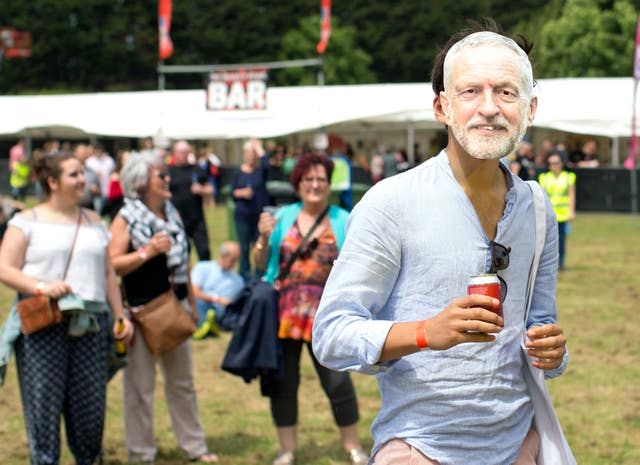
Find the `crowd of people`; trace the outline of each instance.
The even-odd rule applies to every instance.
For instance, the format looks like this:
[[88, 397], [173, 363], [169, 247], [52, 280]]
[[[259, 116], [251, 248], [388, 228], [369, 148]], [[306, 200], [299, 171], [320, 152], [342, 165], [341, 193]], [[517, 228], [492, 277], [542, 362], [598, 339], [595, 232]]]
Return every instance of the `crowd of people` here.
[[566, 142], [555, 142], [550, 139], [543, 140], [540, 151], [536, 152], [534, 145], [528, 139], [523, 139], [512, 153], [506, 156], [504, 160], [512, 172], [524, 180], [537, 180], [540, 174], [549, 170], [549, 160], [552, 155], [559, 155], [563, 167], [569, 170], [576, 168], [596, 168], [600, 166], [600, 158], [597, 153], [598, 143], [594, 138], [587, 138], [581, 142], [575, 150], [568, 150]]
[[[215, 204], [220, 163], [207, 150], [197, 152], [186, 140], [175, 141], [169, 151], [158, 150], [144, 140], [139, 151], [119, 151], [113, 159], [99, 144], [80, 143], [64, 147], [53, 141], [35, 153], [31, 164], [15, 145], [11, 153], [12, 201], [5, 197], [6, 236], [0, 250], [0, 279], [21, 295], [78, 296], [84, 304], [64, 323], [27, 336], [16, 333], [17, 321], [13, 315], [13, 342], [33, 463], [44, 463], [59, 456], [59, 436], [54, 430], [60, 415], [65, 417], [69, 447], [78, 463], [93, 463], [100, 458], [110, 343], [119, 338], [129, 345], [123, 376], [125, 438], [128, 457], [132, 462], [152, 463], [157, 453], [153, 428], [153, 407], [156, 363], [161, 366], [167, 403], [180, 448], [189, 459], [207, 463], [217, 462], [219, 457], [208, 450], [199, 418], [193, 381], [192, 340], [188, 339], [165, 355], [154, 355], [142, 337], [132, 338], [135, 331], [128, 309], [141, 306], [171, 288], [186, 311], [198, 322], [194, 340], [220, 334], [226, 307], [240, 295], [246, 282], [255, 276], [278, 286], [279, 335], [283, 353], [283, 376], [270, 397], [272, 417], [281, 449], [272, 464], [294, 465], [297, 446], [297, 403], [301, 349], [306, 346], [332, 408], [344, 448], [352, 464], [365, 464], [368, 460], [357, 435], [358, 407], [356, 394], [349, 375], [323, 366], [312, 351], [312, 328], [325, 284], [345, 240], [348, 210], [328, 204], [335, 158], [305, 148], [292, 157], [275, 145], [252, 139], [243, 145], [243, 162], [232, 175], [230, 194], [235, 202], [234, 218], [239, 242], [223, 241], [216, 261], [211, 259], [204, 208]], [[564, 167], [597, 166], [594, 140], [583, 144], [583, 155], [569, 155], [562, 145], [545, 141], [544, 150], [536, 156], [531, 143], [524, 140], [504, 159], [513, 174], [524, 180], [538, 179], [548, 194], [558, 219], [559, 269], [564, 268], [566, 226], [575, 216], [575, 175]], [[374, 160], [366, 167], [378, 177], [373, 184], [409, 169], [405, 153], [401, 151]], [[268, 207], [272, 202], [266, 187], [269, 180], [282, 178], [286, 172], [299, 202], [276, 210]], [[30, 182], [35, 174], [45, 201], [27, 210], [23, 202], [28, 185], [12, 181], [23, 176]], [[78, 256], [64, 281], [60, 272], [77, 218], [79, 222]], [[53, 405], [45, 415], [40, 414], [43, 392], [53, 392]], [[287, 264], [309, 231], [312, 235], [303, 253]], [[94, 329], [78, 325], [79, 315], [90, 315]], [[190, 249], [193, 245], [199, 260], [190, 268]], [[74, 398], [91, 392], [91, 406]], [[323, 355], [327, 365], [342, 369], [342, 365]], [[106, 217], [111, 225], [108, 233], [102, 224]], [[93, 281], [82, 280], [88, 268]], [[58, 239], [52, 248], [49, 236]], [[287, 276], [278, 275], [287, 266]]]
[[[59, 418], [64, 417], [69, 447], [78, 464], [95, 464], [101, 460], [106, 391], [114, 342], [122, 340], [128, 347], [123, 370], [123, 411], [127, 457], [133, 463], [153, 463], [157, 452], [153, 421], [156, 364], [161, 367], [166, 401], [180, 449], [189, 460], [216, 464], [220, 458], [208, 449], [199, 416], [193, 379], [192, 342], [219, 332], [227, 306], [243, 291], [245, 280], [283, 266], [275, 253], [270, 260], [270, 266], [235, 270], [242, 257], [242, 242], [226, 241], [221, 244], [218, 260], [211, 260], [204, 211], [215, 191], [206, 165], [192, 161], [191, 145], [177, 140], [166, 154], [153, 149], [118, 153], [115, 160], [83, 143], [44, 154], [31, 163], [44, 195], [41, 204], [12, 213], [0, 251], [0, 280], [18, 292], [18, 300], [33, 295], [50, 297], [60, 304], [71, 295], [76, 299], [64, 308], [62, 323], [23, 335], [15, 304], [2, 331], [1, 364], [5, 366], [11, 353], [15, 353], [31, 456], [34, 464], [57, 463], [60, 453]], [[305, 342], [311, 355], [310, 326], [326, 279], [344, 236], [347, 211], [333, 206], [317, 240], [322, 244], [298, 259], [287, 280], [287, 303], [312, 296], [301, 331], [282, 334], [287, 369], [271, 402], [281, 450], [273, 464], [294, 464], [296, 435], [299, 350]], [[157, 354], [140, 332], [135, 312], [171, 289], [185, 312], [198, 323], [194, 334], [166, 352]], [[314, 359], [322, 384], [330, 400], [350, 464], [364, 464], [368, 459], [357, 436], [358, 406], [350, 376], [321, 367]], [[260, 142], [251, 139], [245, 147], [245, 164], [237, 170], [236, 204], [248, 203], [245, 213], [254, 212], [255, 231], [245, 240], [261, 244], [270, 237], [258, 223], [263, 208], [268, 202], [263, 177], [254, 174], [266, 165]], [[327, 206], [332, 163], [328, 156], [307, 154], [298, 157], [293, 168], [292, 187], [311, 210]], [[301, 308], [288, 306], [282, 312], [284, 323]], [[191, 270], [191, 246], [199, 259]], [[322, 277], [319, 282], [313, 263], [320, 267]], [[66, 260], [70, 263], [68, 274], [61, 271]], [[309, 272], [299, 279], [298, 268]], [[296, 297], [296, 288], [308, 292]], [[259, 266], [263, 258], [254, 258]]]
[[[329, 204], [330, 181], [334, 167], [331, 157], [308, 150], [297, 155], [288, 175], [300, 202], [276, 210], [265, 209], [271, 202], [265, 185], [273, 176], [274, 165], [283, 174], [285, 163], [279, 164], [273, 147], [252, 139], [243, 146], [243, 164], [232, 174], [231, 187], [239, 242], [225, 241], [220, 247], [218, 260], [211, 260], [203, 208], [212, 204], [217, 185], [207, 156], [194, 160], [194, 152], [188, 141], [176, 141], [167, 153], [148, 146], [139, 152], [119, 151], [115, 160], [98, 145], [80, 143], [69, 149], [53, 144], [27, 167], [37, 176], [45, 201], [29, 210], [15, 202], [0, 253], [0, 280], [22, 295], [79, 296], [84, 308], [74, 310], [75, 315], [90, 315], [95, 329], [76, 328], [79, 317], [28, 336], [16, 333], [16, 322], [13, 316], [13, 342], [33, 463], [44, 463], [59, 456], [59, 435], [54, 431], [60, 414], [66, 419], [69, 446], [77, 462], [89, 464], [100, 458], [110, 343], [119, 338], [130, 345], [123, 373], [125, 438], [128, 457], [132, 462], [152, 463], [157, 453], [153, 428], [153, 406], [156, 363], [161, 366], [167, 403], [180, 448], [189, 459], [207, 463], [217, 462], [219, 457], [208, 450], [199, 418], [193, 379], [191, 338], [164, 355], [155, 356], [140, 336], [133, 342], [134, 327], [127, 309], [143, 305], [172, 287], [184, 308], [197, 322], [195, 341], [220, 332], [226, 307], [241, 294], [246, 281], [256, 276], [279, 286], [278, 312], [284, 364], [283, 377], [270, 397], [272, 417], [281, 448], [272, 464], [294, 465], [297, 446], [297, 403], [301, 349], [306, 346], [331, 405], [345, 451], [353, 465], [369, 461], [357, 436], [358, 407], [356, 394], [349, 375], [321, 365], [312, 349], [312, 328], [324, 286], [345, 240], [347, 210]], [[575, 217], [575, 175], [562, 169], [572, 163], [561, 147], [553, 146], [535, 158], [532, 144], [524, 140], [506, 158], [513, 173], [524, 180], [538, 178], [551, 198], [558, 219], [559, 267], [564, 268], [564, 240], [567, 222]], [[78, 256], [64, 282], [59, 276], [76, 218], [80, 218]], [[406, 157], [393, 153], [389, 158], [390, 172], [379, 180], [407, 170]], [[316, 221], [309, 243], [289, 268], [286, 276], [278, 276]], [[53, 392], [53, 406], [46, 415], [40, 415], [43, 392]], [[189, 267], [191, 243], [199, 259], [193, 270]], [[93, 395], [90, 407], [73, 397]], [[110, 220], [110, 233], [104, 229], [102, 216]], [[95, 282], [82, 280], [88, 268]], [[59, 239], [54, 248], [48, 240], [49, 236]], [[25, 158], [14, 153], [16, 164]]]

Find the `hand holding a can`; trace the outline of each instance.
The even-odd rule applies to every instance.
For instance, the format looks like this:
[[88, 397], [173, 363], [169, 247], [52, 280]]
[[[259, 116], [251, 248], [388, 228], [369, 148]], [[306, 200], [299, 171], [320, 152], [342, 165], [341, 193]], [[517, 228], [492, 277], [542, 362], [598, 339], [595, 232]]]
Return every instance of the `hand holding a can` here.
[[500, 300], [489, 296], [473, 294], [456, 299], [437, 315], [425, 321], [425, 335], [429, 348], [435, 350], [445, 350], [462, 343], [477, 342], [490, 342], [496, 339], [494, 333], [499, 333], [504, 325], [504, 319], [493, 310], [500, 306]]
[[566, 351], [566, 338], [561, 327], [557, 324], [549, 324], [541, 326], [533, 326], [527, 330], [527, 336], [529, 339], [525, 344], [529, 355], [536, 358], [531, 364], [540, 369], [547, 370], [552, 370], [556, 368], [561, 364]]
[[498, 307], [492, 308], [486, 308], [492, 310], [499, 314], [499, 316], [503, 317], [502, 304], [506, 290], [506, 282], [503, 289], [500, 279], [497, 274], [484, 274], [482, 275], [472, 276], [468, 283], [468, 294], [478, 294], [493, 297], [500, 300]]

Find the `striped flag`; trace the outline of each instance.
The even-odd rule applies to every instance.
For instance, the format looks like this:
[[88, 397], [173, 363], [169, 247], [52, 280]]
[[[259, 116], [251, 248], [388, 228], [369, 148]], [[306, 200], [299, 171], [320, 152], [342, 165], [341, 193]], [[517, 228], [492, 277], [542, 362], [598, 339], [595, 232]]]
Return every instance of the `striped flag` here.
[[321, 21], [320, 40], [316, 47], [319, 54], [324, 54], [331, 34], [331, 0], [321, 0]]
[[636, 110], [637, 90], [640, 79], [640, 15], [639, 17], [637, 26], [636, 37], [634, 59], [633, 80], [634, 78], [633, 96], [632, 103], [633, 101], [631, 128], [631, 144], [629, 157], [625, 160], [624, 165], [626, 169], [634, 169], [635, 167], [639, 146], [636, 131]]
[[159, 0], [158, 9], [158, 20], [159, 42], [159, 56], [161, 60], [165, 60], [171, 56], [173, 52], [173, 44], [169, 35], [171, 23], [172, 5], [172, 0]]

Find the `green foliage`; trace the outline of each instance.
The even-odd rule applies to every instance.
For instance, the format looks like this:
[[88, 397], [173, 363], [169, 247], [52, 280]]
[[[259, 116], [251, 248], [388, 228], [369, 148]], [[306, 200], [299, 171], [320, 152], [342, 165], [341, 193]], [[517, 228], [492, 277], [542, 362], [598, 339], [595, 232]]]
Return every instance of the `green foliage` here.
[[[522, 32], [538, 42], [532, 57], [539, 62], [539, 77], [570, 76], [613, 76], [630, 74], [636, 13], [640, 0], [460, 0], [453, 2], [442, 0], [352, 0], [333, 3], [332, 14], [333, 31], [326, 54], [326, 83], [415, 82], [428, 81], [435, 54], [451, 34], [466, 26], [468, 21], [493, 16], [507, 34]], [[33, 56], [27, 59], [4, 60], [0, 73], [0, 94], [51, 91], [69, 91], [140, 90], [157, 88], [157, 1], [115, 0], [0, 0], [0, 25], [9, 25], [33, 33]], [[319, 34], [319, 0], [256, 0], [240, 2], [233, 0], [174, 0], [171, 33], [175, 53], [165, 63], [195, 65], [264, 62], [285, 58], [316, 57], [315, 45]], [[307, 69], [271, 72], [272, 84], [316, 83], [315, 70]], [[204, 79], [201, 74], [167, 75], [167, 88], [202, 88]]]
[[155, 55], [155, 49], [151, 49], [148, 44], [157, 42], [156, 18], [143, 15], [149, 8], [137, 2], [105, 0], [93, 0], [89, 2], [82, 0], [35, 0], [27, 2], [6, 2], [0, 15], [4, 23], [22, 30], [30, 31], [32, 35], [32, 57], [25, 59], [5, 60], [0, 74], [0, 89], [4, 92], [18, 92], [25, 89], [60, 88], [79, 88], [89, 91], [109, 90], [112, 86], [127, 82], [133, 75], [142, 88], [156, 80], [154, 70], [147, 65], [149, 58]]
[[[324, 55], [325, 84], [353, 84], [375, 82], [375, 77], [368, 67], [372, 60], [368, 53], [361, 49], [356, 47], [355, 40], [357, 33], [355, 28], [351, 26], [343, 27], [336, 18], [332, 22], [332, 31], [328, 46]], [[284, 60], [301, 59], [319, 56], [315, 49], [320, 37], [320, 18], [318, 14], [301, 19], [298, 28], [288, 31], [283, 36], [279, 59]], [[284, 85], [312, 85], [317, 83], [316, 70], [309, 68], [291, 68], [276, 72], [274, 76], [274, 83]]]
[[574, 77], [629, 76], [632, 72], [637, 15], [634, 6], [627, 0], [616, 0], [612, 2], [593, 0], [568, 0], [558, 18], [547, 21], [540, 32], [540, 46], [538, 50], [538, 77]]
[[372, 2], [368, 0], [353, 0], [335, 5], [333, 14], [340, 17], [344, 24], [353, 24], [358, 30], [357, 44], [372, 55], [373, 60], [372, 69], [382, 82], [420, 82], [429, 81], [433, 62], [441, 47], [453, 33], [468, 26], [470, 20], [480, 21], [486, 17], [493, 17], [507, 34], [518, 31], [521, 23], [527, 24], [539, 17], [541, 9], [551, 0], [521, 0], [517, 2], [510, 0], [459, 0], [455, 1], [433, 0], [407, 0], [403, 1], [383, 0]]

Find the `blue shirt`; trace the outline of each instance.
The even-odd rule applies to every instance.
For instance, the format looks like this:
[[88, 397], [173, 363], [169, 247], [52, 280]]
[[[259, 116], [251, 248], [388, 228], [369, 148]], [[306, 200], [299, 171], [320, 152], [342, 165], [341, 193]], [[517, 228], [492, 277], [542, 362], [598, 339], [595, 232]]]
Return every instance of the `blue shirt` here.
[[[210, 260], [198, 262], [191, 271], [191, 280], [192, 284], [199, 286], [202, 292], [209, 294], [216, 295], [233, 300], [239, 295], [244, 286], [244, 281], [240, 275], [232, 270], [224, 271], [216, 261]], [[224, 314], [224, 306], [216, 302], [212, 304], [218, 315]]]
[[[528, 321], [524, 322], [528, 276], [535, 250], [535, 223], [534, 206], [530, 188], [500, 165], [509, 181], [504, 213], [498, 224], [496, 241], [512, 248], [509, 268], [499, 273], [508, 282], [508, 294], [503, 306], [505, 327], [493, 343], [462, 344], [445, 351], [421, 351], [384, 364], [377, 364], [388, 333], [394, 322], [421, 320], [435, 316], [455, 299], [466, 295], [469, 276], [487, 272], [490, 265], [489, 241], [470, 201], [454, 177], [446, 153], [442, 153], [416, 168], [377, 183], [356, 206], [349, 219], [345, 243], [326, 284], [314, 324], [313, 347], [319, 361], [330, 368], [376, 374], [382, 398], [381, 410], [373, 424], [374, 452], [385, 442], [394, 438], [403, 439], [443, 465], [493, 464], [510, 465], [516, 459], [531, 422], [533, 412], [522, 371], [524, 367], [521, 349], [525, 327], [556, 322], [557, 315], [555, 298], [558, 254], [557, 229], [553, 211], [547, 201], [547, 230]], [[563, 372], [567, 361], [566, 356], [561, 366], [546, 375], [554, 376]]]
[[234, 197], [235, 205], [234, 215], [239, 216], [248, 216], [252, 215], [256, 216], [260, 214], [264, 206], [269, 205], [269, 196], [266, 187], [267, 176], [269, 165], [269, 156], [262, 156], [259, 161], [259, 165], [253, 172], [247, 173], [238, 168], [233, 172], [231, 180], [231, 192], [237, 189], [251, 186], [253, 190], [253, 196], [251, 199], [239, 198]]

